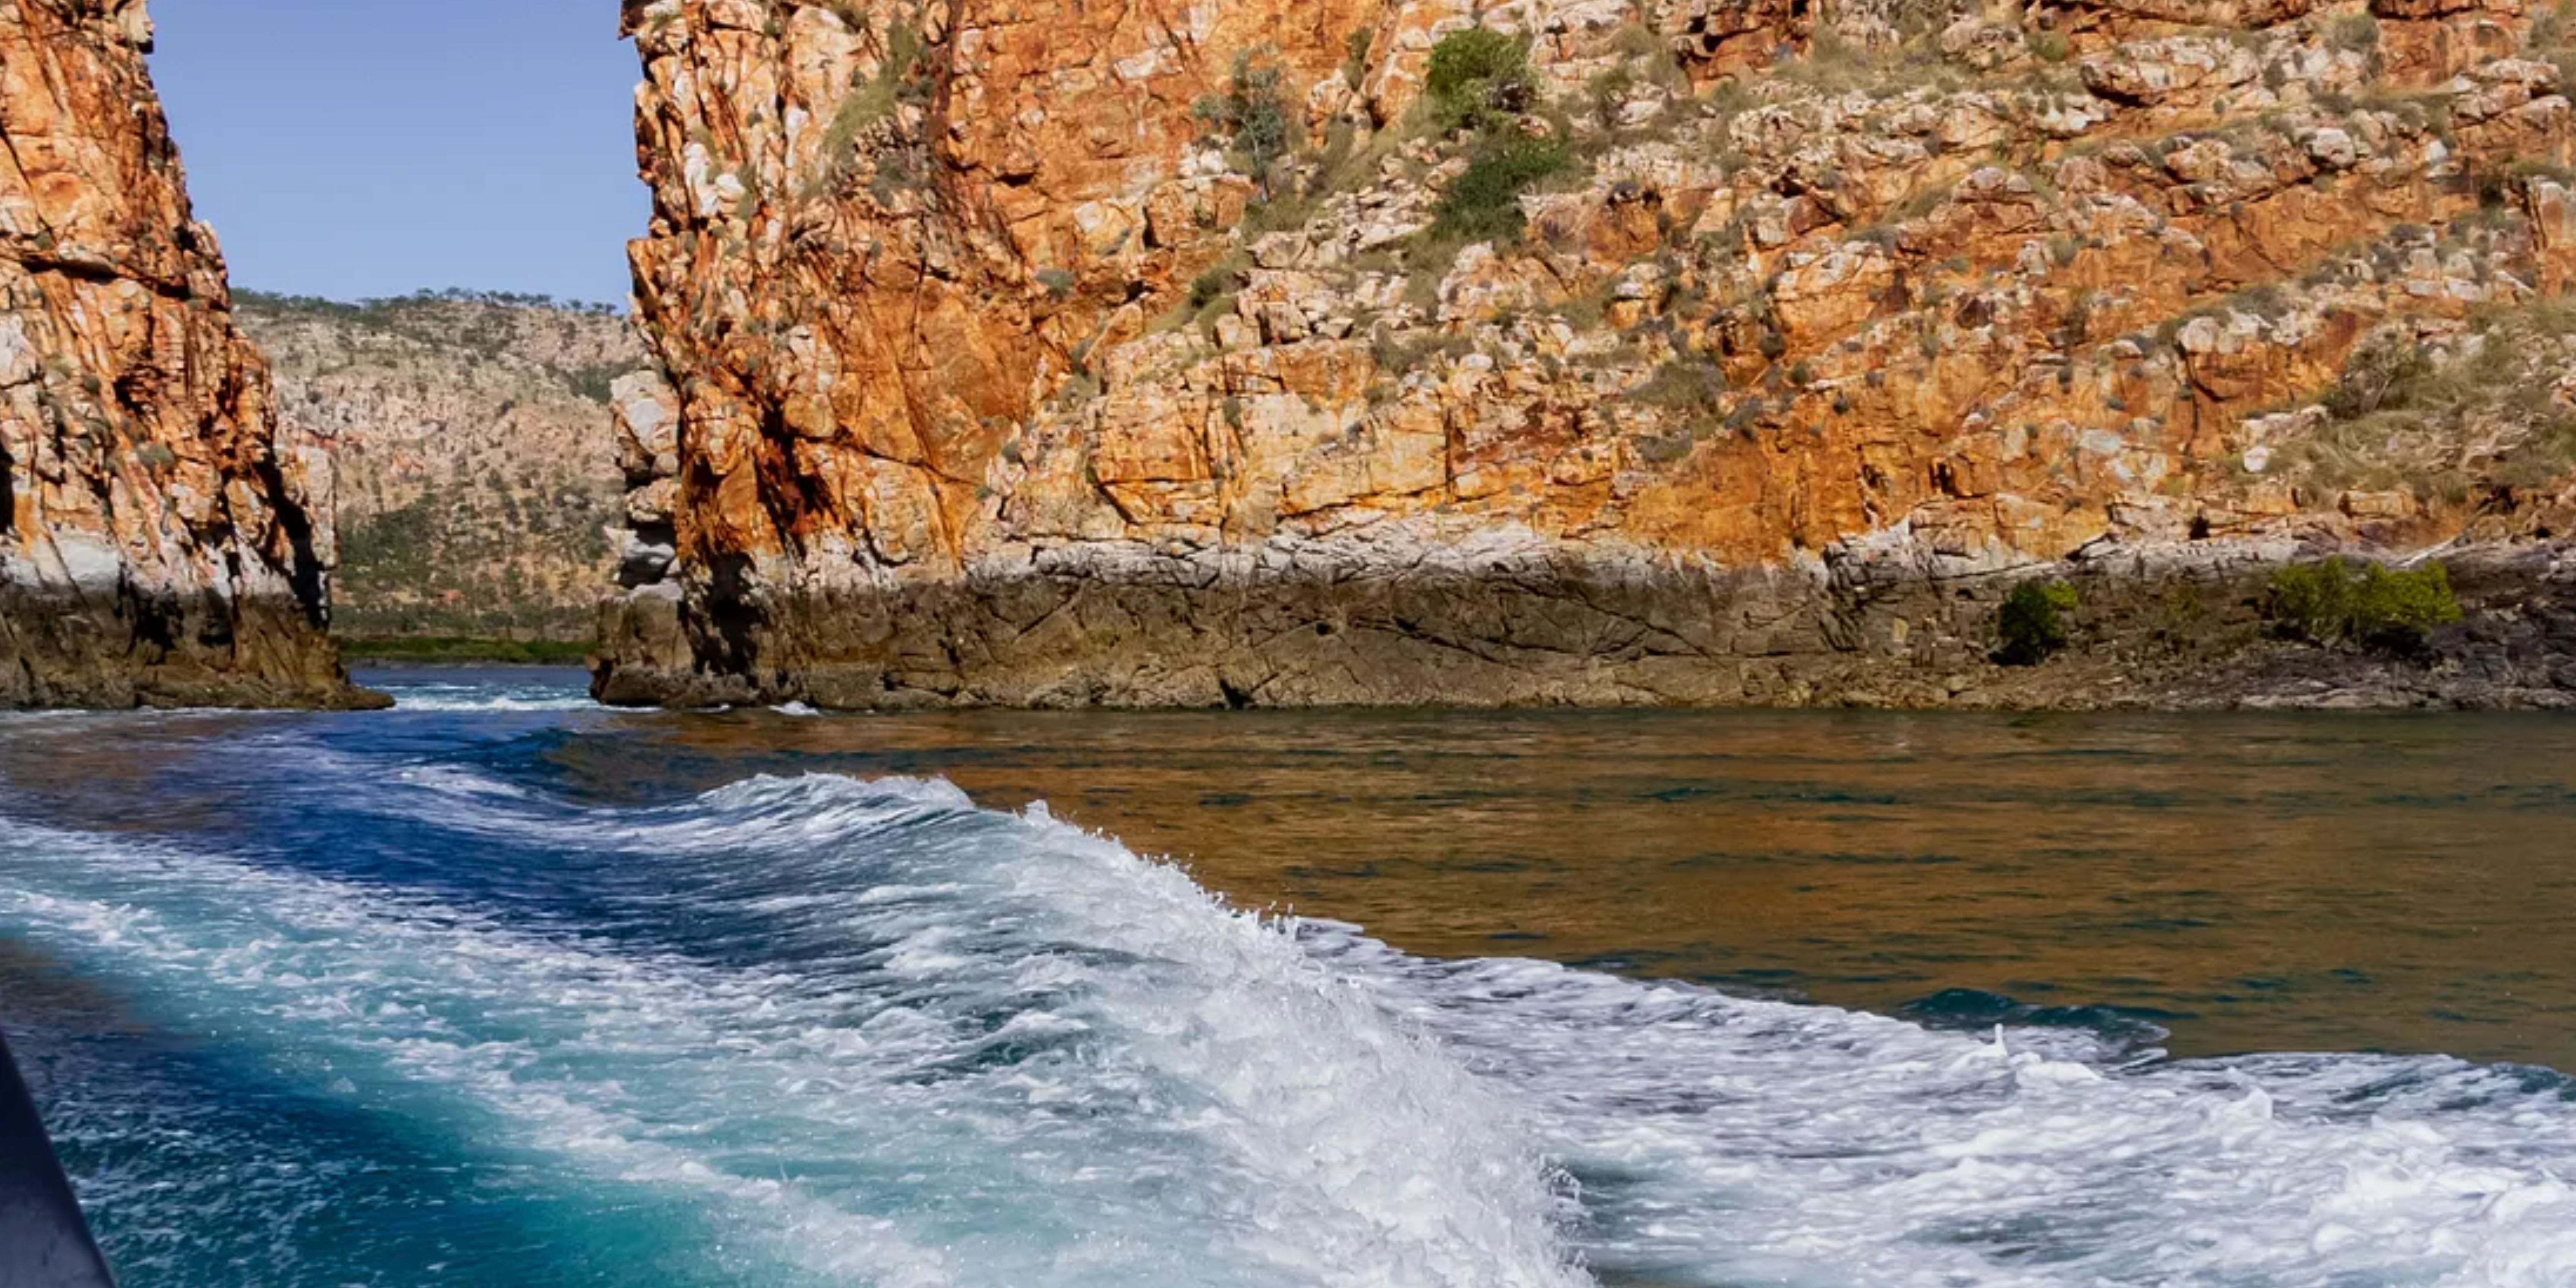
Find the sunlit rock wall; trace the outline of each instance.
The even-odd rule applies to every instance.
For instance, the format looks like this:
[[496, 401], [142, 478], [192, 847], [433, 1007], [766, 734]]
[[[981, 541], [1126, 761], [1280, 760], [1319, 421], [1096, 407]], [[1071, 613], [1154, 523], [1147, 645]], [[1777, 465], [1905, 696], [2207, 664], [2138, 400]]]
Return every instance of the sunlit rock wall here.
[[[2176, 578], [2238, 607], [2265, 568], [2305, 550], [2546, 541], [2576, 514], [2556, 420], [2460, 403], [2394, 428], [2329, 392], [2374, 374], [2473, 369], [2544, 399], [2576, 332], [2552, 307], [2576, 263], [2565, 23], [2513, 0], [1975, 3], [1971, 0], [1529, 0], [1481, 7], [1416, 0], [1206, 0], [1188, 5], [628, 0], [624, 21], [644, 60], [637, 124], [656, 216], [633, 253], [641, 319], [676, 392], [630, 391], [627, 470], [644, 503], [607, 633], [598, 690], [618, 702], [808, 701], [828, 705], [1943, 701], [2023, 681], [1991, 667], [1993, 604], [2015, 577], [2080, 568], [2123, 579], [2092, 597], [2133, 637]], [[1511, 129], [1564, 150], [1565, 170], [1518, 196], [1524, 235], [1443, 241], [1440, 204], [1481, 144], [1430, 128], [1416, 109], [1436, 42], [1478, 23], [1527, 39], [1537, 92]], [[1278, 77], [1293, 154], [1264, 180], [1208, 119], [1243, 58]], [[2514, 683], [2554, 684], [2547, 648], [2510, 666]]]
[[0, 706], [335, 705], [366, 700], [349, 687], [324, 632], [333, 552], [329, 464], [316, 446], [278, 437], [266, 369], [232, 325], [223, 261], [210, 231], [192, 218], [176, 153], [144, 65], [152, 31], [140, 0], [0, 0], [0, 331], [0, 583]]

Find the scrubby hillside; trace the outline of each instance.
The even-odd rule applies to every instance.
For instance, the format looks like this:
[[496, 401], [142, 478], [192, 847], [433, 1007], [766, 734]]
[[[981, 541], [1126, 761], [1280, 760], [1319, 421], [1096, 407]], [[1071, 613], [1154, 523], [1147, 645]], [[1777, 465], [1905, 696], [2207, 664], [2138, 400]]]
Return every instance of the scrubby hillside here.
[[342, 635], [371, 641], [455, 637], [495, 640], [586, 641], [600, 595], [612, 584], [611, 529], [621, 523], [620, 483], [607, 400], [612, 380], [646, 365], [641, 346], [626, 321], [606, 311], [520, 297], [443, 293], [351, 304], [243, 292], [239, 318], [275, 368], [280, 414], [289, 425], [328, 444], [338, 468], [341, 564], [336, 626]]
[[[629, 0], [648, 75], [640, 121], [658, 218], [637, 253], [642, 321], [682, 389], [673, 468], [669, 579], [632, 591], [602, 690], [624, 698], [796, 697], [854, 705], [931, 702], [2074, 700], [2067, 683], [1996, 665], [2000, 601], [2031, 578], [2102, 576], [2074, 656], [2162, 642], [2179, 656], [2108, 663], [2076, 687], [2163, 701], [2192, 672], [2272, 669], [2259, 600], [2272, 566], [2341, 549], [2401, 556], [2456, 542], [2517, 570], [2485, 584], [2500, 610], [2554, 602], [2554, 557], [2514, 553], [2576, 523], [2567, 287], [2576, 256], [2568, 15], [2518, 0], [2099, 0], [1990, 5], [1968, 0], [1349, 0], [1205, 5], [1183, 28], [1125, 9]], [[2493, 688], [2552, 688], [2563, 631], [2484, 660]], [[2173, 578], [2229, 625], [2202, 638], [2155, 621]]]

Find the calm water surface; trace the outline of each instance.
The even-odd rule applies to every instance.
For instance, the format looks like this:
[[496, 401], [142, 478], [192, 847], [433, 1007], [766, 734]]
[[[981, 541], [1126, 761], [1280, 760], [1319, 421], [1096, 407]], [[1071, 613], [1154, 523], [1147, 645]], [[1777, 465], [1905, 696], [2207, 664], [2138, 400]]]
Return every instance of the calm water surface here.
[[[779, 769], [945, 777], [994, 806], [1048, 800], [1056, 814], [1177, 862], [1240, 903], [1356, 922], [1400, 949], [1440, 957], [1519, 955], [1806, 997], [1859, 1008], [2118, 1007], [2170, 1028], [2177, 1055], [2293, 1049], [2439, 1052], [2576, 1069], [2576, 719], [2514, 715], [2007, 716], [1869, 713], [1219, 714], [1016, 714], [795, 721], [762, 711], [675, 724], [661, 771], [690, 784], [718, 781], [748, 761]], [[614, 790], [621, 770], [568, 748], [562, 763], [587, 789]]]
[[128, 1284], [1639, 1285], [2576, 1285], [2576, 1003], [2576, 721], [2488, 716], [2008, 717], [1816, 713], [664, 715], [590, 709], [570, 672], [392, 671], [369, 676], [403, 701], [388, 714], [39, 716], [0, 720], [0, 1006]]

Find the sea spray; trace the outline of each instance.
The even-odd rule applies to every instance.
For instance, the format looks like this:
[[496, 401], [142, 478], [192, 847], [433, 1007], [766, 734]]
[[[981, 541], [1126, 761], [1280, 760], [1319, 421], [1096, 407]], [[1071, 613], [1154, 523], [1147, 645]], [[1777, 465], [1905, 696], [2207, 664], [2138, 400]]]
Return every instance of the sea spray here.
[[2198, 1284], [2322, 1288], [2364, 1283], [2520, 1288], [2576, 1283], [2576, 1082], [2550, 1071], [2425, 1057], [2324, 1054], [2136, 1064], [2121, 1045], [2032, 1028], [1963, 1035], [1828, 1007], [1736, 998], [1685, 985], [1635, 981], [1530, 961], [1429, 962], [1399, 954], [1345, 926], [1316, 924], [1305, 942], [1528, 1106], [1550, 1146], [1586, 1183], [1588, 1251], [1601, 1268], [1664, 1282], [2010, 1286]]
[[[66, 956], [183, 1006], [188, 1023], [256, 1034], [278, 1073], [338, 1091], [359, 1108], [506, 1138], [561, 1184], [687, 1193], [710, 1210], [709, 1243], [761, 1246], [795, 1282], [1121, 1284], [1178, 1264], [1206, 1284], [1569, 1285], [1582, 1282], [1552, 1228], [1562, 1205], [1543, 1162], [1499, 1098], [1299, 949], [1285, 927], [1223, 908], [1180, 873], [1043, 817], [980, 813], [945, 783], [756, 779], [622, 821], [522, 802], [466, 771], [396, 776], [386, 790], [442, 799], [441, 826], [488, 838], [519, 831], [535, 850], [616, 860], [569, 867], [597, 878], [654, 863], [651, 882], [606, 881], [596, 893], [631, 916], [621, 941], [560, 927], [513, 926], [452, 901], [270, 869], [240, 858], [10, 825], [0, 836], [12, 885], [0, 908]], [[697, 953], [649, 943], [664, 916], [708, 924]], [[756, 937], [778, 960], [756, 965], [734, 951]]]

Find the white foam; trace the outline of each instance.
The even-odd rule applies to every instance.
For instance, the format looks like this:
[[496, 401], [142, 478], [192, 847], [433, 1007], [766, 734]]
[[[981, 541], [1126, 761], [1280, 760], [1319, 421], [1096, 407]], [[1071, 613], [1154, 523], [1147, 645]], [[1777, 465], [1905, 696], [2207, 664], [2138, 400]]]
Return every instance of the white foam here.
[[58, 897], [12, 884], [0, 887], [0, 907], [13, 923], [111, 960], [122, 978], [147, 980], [227, 1025], [254, 1025], [286, 1066], [303, 1068], [360, 1105], [408, 1115], [458, 1107], [498, 1118], [506, 1140], [551, 1154], [583, 1172], [623, 1182], [693, 1192], [767, 1231], [771, 1252], [803, 1271], [911, 1286], [954, 1283], [939, 1251], [908, 1245], [890, 1221], [836, 1210], [776, 1179], [727, 1171], [686, 1145], [690, 1125], [653, 1120], [615, 1082], [602, 1083], [586, 1056], [615, 1052], [673, 1061], [718, 1059], [741, 1048], [728, 1023], [758, 1008], [775, 979], [714, 976], [685, 962], [602, 955], [504, 930], [482, 914], [424, 899], [401, 898], [162, 847], [138, 847], [0, 821], [0, 853], [84, 863], [87, 875], [111, 877], [100, 897]]
[[[1222, 909], [1177, 872], [1053, 823], [977, 813], [948, 784], [756, 779], [679, 808], [619, 815], [529, 807], [465, 775], [410, 774], [447, 806], [420, 814], [482, 835], [615, 848], [621, 862], [659, 860], [629, 902], [775, 921], [802, 949], [798, 970], [734, 969], [506, 926], [471, 907], [266, 870], [241, 860], [68, 836], [0, 832], [0, 853], [79, 855], [76, 895], [16, 889], [0, 907], [62, 945], [265, 1034], [327, 1087], [352, 1076], [360, 1098], [455, 1100], [509, 1120], [508, 1134], [596, 1177], [699, 1192], [801, 1272], [893, 1283], [1113, 1284], [1183, 1266], [1194, 1284], [1554, 1287], [1579, 1283], [1553, 1236], [1559, 1197], [1500, 1102], [1301, 951], [1282, 930]], [[906, 844], [863, 854], [852, 839], [891, 836]], [[8, 876], [60, 882], [19, 861]]]
[[506, 712], [558, 712], [602, 709], [588, 697], [547, 689], [495, 693], [490, 689], [473, 686], [426, 686], [407, 685], [391, 687], [388, 692], [395, 700], [395, 711], [418, 713]]
[[666, 808], [582, 809], [452, 765], [415, 765], [395, 779], [358, 759], [325, 765], [336, 792], [540, 879], [575, 883], [606, 919], [561, 928], [396, 890], [280, 873], [251, 860], [0, 828], [0, 904], [11, 919], [273, 1039], [289, 1059], [321, 1059], [362, 1098], [451, 1100], [506, 1119], [513, 1134], [590, 1175], [695, 1194], [786, 1267], [888, 1283], [1573, 1286], [1568, 1246], [1622, 1282], [2028, 1288], [2050, 1285], [2563, 1288], [2576, 1277], [2576, 1094], [2553, 1076], [2435, 1058], [2293, 1055], [2128, 1067], [2114, 1046], [2034, 1030], [1940, 1033], [1891, 1019], [1510, 960], [1425, 962], [1331, 923], [1269, 922], [1225, 908], [1177, 871], [1050, 819], [983, 812], [945, 781], [754, 778]]
[[356, 680], [395, 699], [395, 711], [419, 714], [569, 712], [601, 709], [589, 696], [585, 676], [570, 667], [524, 670], [502, 667], [455, 669], [426, 668], [358, 669]]
[[449, 765], [434, 763], [416, 763], [392, 771], [396, 781], [433, 792], [456, 796], [526, 800], [532, 796], [526, 789], [491, 776]]
[[2111, 1070], [2016, 1048], [2016, 1034], [1982, 1039], [1829, 1008], [1730, 998], [1685, 986], [1627, 981], [1534, 962], [1427, 963], [1401, 956], [1342, 927], [1310, 928], [1310, 943], [1540, 1110], [1549, 1144], [1581, 1175], [1607, 1178], [1590, 1190], [1594, 1263], [1676, 1284], [1759, 1282], [1892, 1285], [2239, 1284], [2283, 1288], [2371, 1283], [2539, 1288], [2576, 1282], [2576, 1101], [2563, 1078], [2442, 1059], [2316, 1054]]

